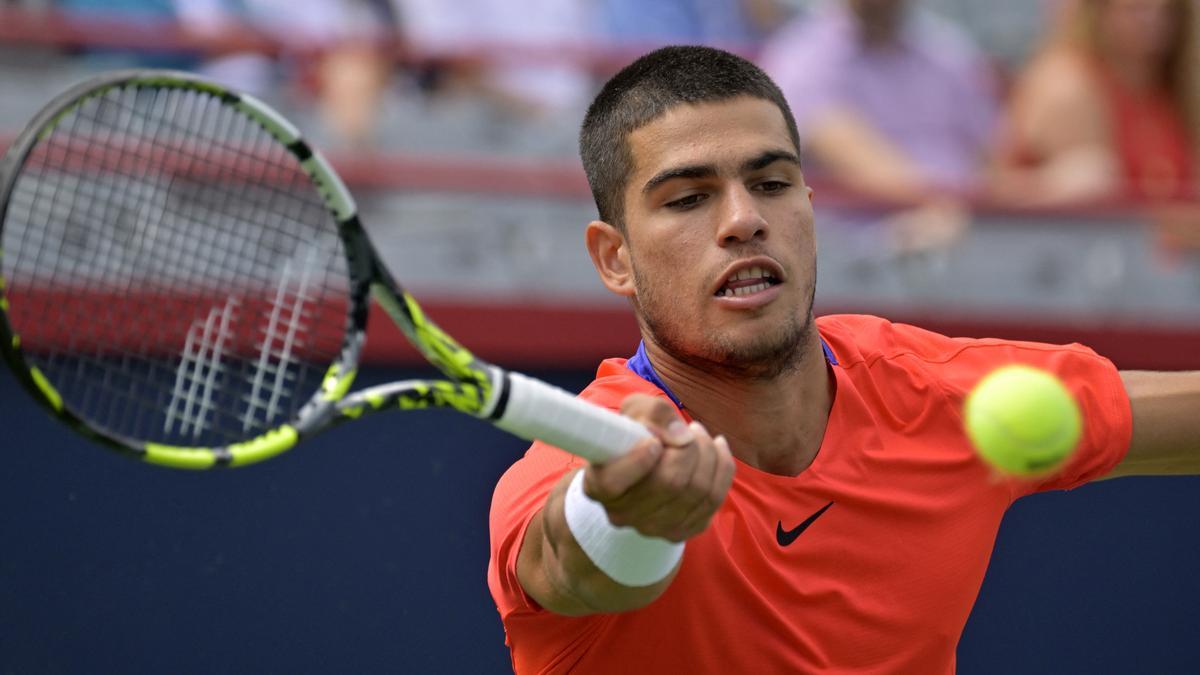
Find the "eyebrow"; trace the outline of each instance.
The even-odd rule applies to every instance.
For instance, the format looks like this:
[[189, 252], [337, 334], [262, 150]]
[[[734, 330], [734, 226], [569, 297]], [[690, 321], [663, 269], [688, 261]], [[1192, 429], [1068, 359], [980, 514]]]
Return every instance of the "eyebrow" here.
[[[652, 191], [664, 183], [676, 179], [710, 178], [716, 176], [718, 172], [715, 166], [710, 164], [688, 165], [669, 168], [660, 172], [647, 181], [642, 190], [644, 194]], [[794, 153], [782, 150], [768, 150], [744, 162], [740, 168], [740, 172], [747, 173], [761, 170], [779, 161], [783, 161], [793, 164], [797, 167], [801, 166], [800, 158]]]

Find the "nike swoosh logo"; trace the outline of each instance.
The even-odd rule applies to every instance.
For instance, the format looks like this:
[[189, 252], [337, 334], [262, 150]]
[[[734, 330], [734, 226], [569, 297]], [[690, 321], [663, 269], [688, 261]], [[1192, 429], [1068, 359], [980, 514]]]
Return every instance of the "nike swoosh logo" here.
[[776, 535], [777, 543], [782, 547], [788, 546], [827, 510], [835, 503], [831, 501], [794, 528], [790, 530], [783, 530], [782, 521], [778, 521]]

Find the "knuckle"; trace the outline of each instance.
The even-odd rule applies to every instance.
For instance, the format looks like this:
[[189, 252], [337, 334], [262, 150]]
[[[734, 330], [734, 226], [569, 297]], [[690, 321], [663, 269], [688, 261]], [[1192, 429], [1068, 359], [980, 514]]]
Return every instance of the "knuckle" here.
[[678, 419], [678, 415], [673, 405], [661, 398], [641, 393], [628, 395], [622, 402], [620, 408], [622, 414], [640, 422], [651, 428], [665, 429], [671, 422]]
[[683, 492], [688, 486], [688, 480], [687, 476], [679, 472], [666, 472], [661, 475], [658, 480], [659, 486], [665, 490], [677, 494]]
[[671, 420], [676, 419], [676, 412], [674, 407], [662, 398], [655, 397], [650, 399], [649, 404], [649, 411], [657, 418]]
[[662, 453], [661, 442], [656, 438], [647, 438], [640, 442], [636, 450], [636, 464], [645, 471], [649, 471], [657, 462]]
[[654, 398], [646, 394], [640, 393], [633, 393], [622, 400], [620, 407], [621, 413], [632, 416], [637, 413], [646, 411], [653, 402]]

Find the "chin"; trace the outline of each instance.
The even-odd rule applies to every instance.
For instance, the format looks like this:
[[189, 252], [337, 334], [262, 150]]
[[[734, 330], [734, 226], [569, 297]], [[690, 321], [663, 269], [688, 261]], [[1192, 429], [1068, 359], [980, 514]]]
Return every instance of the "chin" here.
[[803, 358], [806, 334], [802, 325], [793, 323], [771, 334], [760, 333], [745, 339], [719, 341], [714, 351], [726, 369], [737, 372], [745, 376], [769, 379], [776, 377], [797, 367]]
[[811, 315], [804, 322], [797, 317], [769, 329], [756, 322], [745, 324], [730, 332], [714, 331], [688, 339], [683, 336], [687, 333], [676, 326], [669, 328], [644, 319], [643, 326], [657, 344], [677, 359], [707, 371], [740, 378], [773, 379], [796, 369], [803, 360], [813, 325]]

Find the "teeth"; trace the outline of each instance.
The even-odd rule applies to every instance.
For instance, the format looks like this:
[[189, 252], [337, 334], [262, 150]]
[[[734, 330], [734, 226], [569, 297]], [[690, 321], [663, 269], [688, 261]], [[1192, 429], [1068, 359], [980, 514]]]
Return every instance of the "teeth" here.
[[735, 273], [730, 280], [734, 281], [753, 278], [765, 278], [770, 276], [770, 272], [759, 266], [754, 266], [754, 267], [743, 269]]
[[755, 266], [737, 271], [726, 282], [730, 283], [750, 279], [761, 279], [763, 282], [736, 289], [725, 287], [717, 293], [718, 297], [732, 297], [749, 295], [766, 289], [771, 286], [770, 280], [774, 278], [768, 270], [760, 266]]
[[722, 294], [722, 297], [733, 297], [749, 295], [766, 289], [770, 287], [770, 283], [761, 283], [735, 289], [725, 288]]
[[739, 288], [735, 290], [735, 295], [739, 296], [752, 294], [769, 288], [769, 284], [765, 283], [760, 283], [751, 286]]

